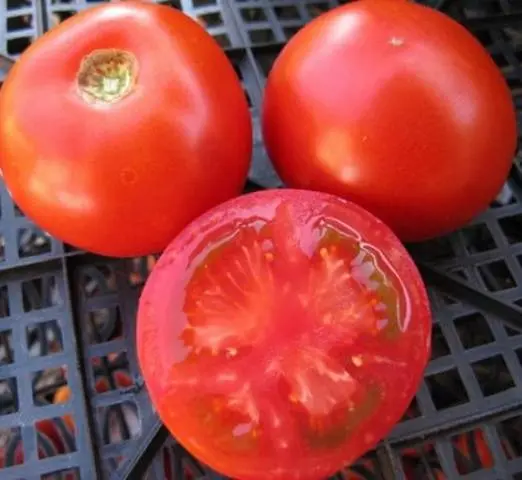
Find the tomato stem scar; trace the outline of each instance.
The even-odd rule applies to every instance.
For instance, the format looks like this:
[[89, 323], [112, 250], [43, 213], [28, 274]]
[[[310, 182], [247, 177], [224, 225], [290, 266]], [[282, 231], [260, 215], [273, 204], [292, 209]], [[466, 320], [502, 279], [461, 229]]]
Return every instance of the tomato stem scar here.
[[128, 95], [133, 92], [138, 72], [138, 63], [136, 57], [131, 53], [127, 51], [115, 49], [98, 49], [93, 51], [84, 57], [81, 62], [76, 79], [78, 93], [83, 100], [91, 104], [111, 104], [119, 101]]

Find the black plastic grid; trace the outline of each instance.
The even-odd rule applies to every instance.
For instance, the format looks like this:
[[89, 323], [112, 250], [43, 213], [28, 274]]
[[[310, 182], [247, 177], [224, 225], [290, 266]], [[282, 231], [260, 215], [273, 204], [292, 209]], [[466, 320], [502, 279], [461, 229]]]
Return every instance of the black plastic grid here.
[[[21, 444], [27, 459], [23, 465], [1, 469], [1, 478], [48, 479], [124, 478], [140, 451], [139, 468], [151, 463], [144, 477], [148, 480], [220, 478], [188, 455], [171, 437], [166, 441], [149, 401], [136, 362], [134, 333], [137, 299], [154, 259], [107, 260], [72, 250], [39, 231], [14, 207], [4, 186], [0, 185], [0, 460], [19, 461]], [[473, 298], [453, 298], [430, 286], [430, 295], [435, 316], [433, 355], [423, 383], [405, 418], [378, 448], [335, 479], [449, 478], [522, 479], [522, 333], [507, 327], [495, 313], [479, 307]], [[254, 159], [248, 189], [281, 185], [264, 152], [260, 131], [259, 114], [265, 77], [285, 41], [313, 16], [336, 5], [333, 1], [262, 0], [230, 1], [196, 0], [170, 4], [201, 20], [224, 47], [240, 78], [249, 102], [254, 123]], [[410, 247], [416, 260], [435, 265], [465, 281], [477, 292], [489, 293], [502, 302], [522, 306], [522, 175], [516, 167], [519, 154], [509, 183], [492, 208], [460, 232], [436, 241]], [[426, 3], [447, 8], [454, 16], [472, 28], [505, 73], [521, 113], [522, 109], [521, 28], [522, 4], [500, 0], [434, 0]], [[5, 30], [0, 30], [4, 51], [14, 57], [35, 37], [55, 22], [97, 2], [7, 0], [5, 19], [28, 16], [28, 27], [19, 28], [7, 21]], [[66, 404], [51, 404], [57, 391], [67, 385], [74, 394]], [[74, 434], [63, 433], [66, 420], [74, 423]], [[50, 426], [34, 426], [36, 420], [53, 418]], [[60, 441], [49, 439], [56, 429], [60, 434]], [[14, 428], [22, 418], [23, 428]]]

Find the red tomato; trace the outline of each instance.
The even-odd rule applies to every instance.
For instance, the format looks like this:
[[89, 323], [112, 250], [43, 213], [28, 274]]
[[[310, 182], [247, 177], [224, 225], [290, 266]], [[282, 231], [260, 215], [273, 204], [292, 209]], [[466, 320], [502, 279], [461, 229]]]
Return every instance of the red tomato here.
[[3, 87], [0, 108], [0, 166], [9, 189], [20, 208], [43, 228], [67, 243], [102, 254], [121, 256], [136, 256], [161, 250], [189, 221], [209, 208], [240, 193], [246, 178], [252, 147], [251, 123], [246, 99], [233, 68], [215, 41], [194, 21], [179, 11], [150, 3], [120, 2], [89, 9], [60, 24], [35, 42], [22, 56], [10, 73]]
[[448, 232], [461, 226], [486, 207], [500, 189], [509, 171], [516, 145], [516, 118], [510, 92], [499, 70], [479, 42], [461, 26], [441, 13], [424, 6], [402, 0], [361, 0], [335, 9], [313, 21], [296, 35], [283, 50], [268, 77], [263, 113], [263, 131], [268, 152], [280, 176], [289, 186], [333, 193], [358, 203], [383, 220], [405, 241], [420, 240]]
[[242, 196], [211, 210], [194, 222], [173, 241], [158, 262], [145, 287], [139, 306], [137, 337], [140, 364], [152, 401], [165, 424], [187, 450], [216, 470], [237, 479], [321, 479], [361, 456], [391, 430], [411, 402], [429, 355], [431, 324], [427, 297], [419, 274], [400, 242], [384, 224], [358, 206], [324, 193], [290, 190], [272, 190]]

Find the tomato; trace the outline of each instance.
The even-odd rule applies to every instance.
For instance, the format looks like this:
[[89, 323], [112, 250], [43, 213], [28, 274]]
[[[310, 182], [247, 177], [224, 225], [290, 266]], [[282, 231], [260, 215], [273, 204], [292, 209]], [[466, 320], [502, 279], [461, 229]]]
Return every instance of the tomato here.
[[187, 450], [207, 465], [231, 477], [241, 479], [321, 479], [358, 458], [385, 436], [406, 411], [416, 390], [429, 355], [431, 327], [427, 296], [416, 267], [399, 241], [384, 224], [358, 206], [324, 193], [283, 189], [248, 194], [218, 206], [197, 219], [174, 240], [160, 258], [146, 284], [139, 304], [137, 334], [138, 358], [152, 402], [165, 425]]
[[214, 205], [239, 194], [244, 186], [252, 149], [251, 123], [246, 98], [233, 68], [216, 42], [192, 19], [171, 8], [150, 3], [120, 2], [99, 6], [82, 12], [54, 28], [28, 48], [11, 71], [3, 87], [0, 105], [0, 167], [13, 198], [25, 213], [51, 234], [72, 245], [106, 255], [135, 256], [160, 251], [191, 220]]
[[499, 191], [509, 172], [516, 145], [516, 117], [510, 92], [501, 73], [479, 42], [461, 26], [445, 15], [427, 7], [403, 0], [360, 0], [335, 9], [314, 20], [294, 36], [278, 57], [268, 77], [263, 108], [263, 132], [268, 153], [283, 181], [289, 186], [333, 193], [359, 204], [383, 220], [405, 241], [422, 240], [457, 229], [486, 207]]

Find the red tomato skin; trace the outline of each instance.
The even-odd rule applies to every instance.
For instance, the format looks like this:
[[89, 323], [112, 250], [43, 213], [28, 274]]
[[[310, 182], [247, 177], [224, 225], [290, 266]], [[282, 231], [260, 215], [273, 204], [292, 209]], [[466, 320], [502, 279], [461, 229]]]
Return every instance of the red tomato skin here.
[[[190, 224], [165, 250], [147, 282], [140, 300], [137, 330], [138, 357], [150, 397], [164, 423], [175, 437], [189, 452], [214, 469], [230, 477], [242, 480], [318, 480], [333, 474], [375, 446], [402, 416], [416, 391], [429, 356], [431, 333], [431, 320], [427, 296], [415, 266], [399, 241], [386, 225], [356, 205], [324, 193], [285, 189], [260, 192], [239, 197], [213, 209]], [[355, 429], [341, 445], [311, 447], [303, 442], [299, 422], [291, 416], [294, 406], [280, 397], [281, 392], [264, 366], [291, 345], [295, 325], [274, 316], [261, 330], [266, 332], [266, 343], [239, 358], [237, 366], [220, 356], [204, 355], [201, 360], [192, 360], [182, 334], [187, 315], [183, 307], [188, 279], [197, 267], [190, 264], [194, 258], [201, 258], [203, 248], [219, 243], [219, 235], [225, 235], [224, 224], [240, 225], [250, 219], [270, 218], [278, 206], [286, 202], [296, 209], [293, 217], [296, 222], [305, 222], [309, 214], [324, 208], [336, 218], [337, 212], [344, 212], [342, 220], [349, 222], [367, 244], [373, 245], [385, 254], [406, 289], [411, 316], [398, 341], [361, 341], [365, 352], [395, 359], [392, 365], [379, 361], [353, 373], [365, 389], [375, 380], [380, 387], [375, 407], [371, 407], [367, 397], [355, 408], [370, 408], [369, 419]], [[230, 388], [224, 396], [235, 394], [251, 382], [256, 393], [255, 398], [266, 410], [278, 412], [281, 422], [265, 418], [255, 447], [251, 448], [246, 440], [235, 449], [229, 437], [226, 444], [212, 437], [225, 432], [208, 429], [194, 409], [204, 389]], [[296, 241], [309, 246], [315, 237], [300, 223]], [[219, 383], [235, 376], [239, 378], [236, 384], [220, 388]], [[321, 345], [321, 340], [312, 334], [307, 337], [312, 347]], [[341, 349], [340, 357], [349, 357], [353, 352]], [[311, 423], [313, 418], [305, 412], [304, 416]], [[294, 281], [303, 275], [295, 271]], [[239, 339], [247, 327], [238, 330]], [[301, 346], [297, 345], [292, 351], [299, 353]]]
[[268, 153], [283, 181], [289, 186], [333, 193], [359, 204], [383, 220], [405, 241], [418, 241], [449, 232], [463, 225], [487, 206], [499, 191], [508, 174], [516, 146], [516, 116], [510, 92], [500, 71], [479, 42], [460, 25], [440, 12], [411, 2], [384, 0], [360, 0], [335, 9], [314, 20], [294, 36], [278, 57], [268, 77], [263, 108], [263, 133]]
[[[161, 251], [188, 222], [209, 208], [239, 194], [243, 188], [249, 166], [252, 144], [251, 122], [246, 98], [232, 66], [216, 42], [194, 21], [175, 9], [146, 2], [119, 2], [88, 9], [67, 20], [39, 39], [21, 56], [3, 86], [0, 107], [0, 166], [6, 183], [16, 202], [25, 213], [51, 234], [77, 247], [111, 256], [134, 256]], [[133, 53], [139, 63], [136, 90], [113, 105], [91, 106], [76, 93], [76, 75], [83, 57], [96, 49], [121, 49]]]

